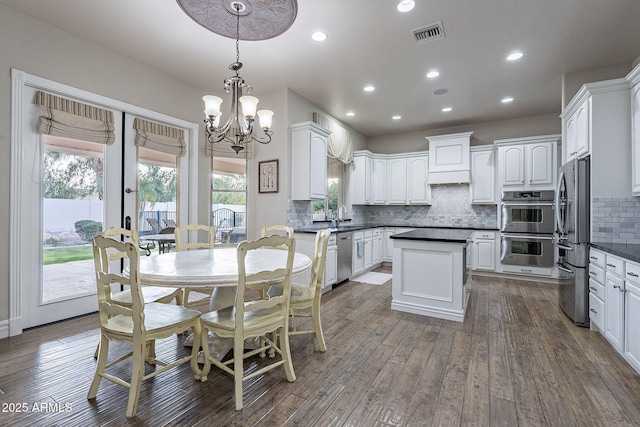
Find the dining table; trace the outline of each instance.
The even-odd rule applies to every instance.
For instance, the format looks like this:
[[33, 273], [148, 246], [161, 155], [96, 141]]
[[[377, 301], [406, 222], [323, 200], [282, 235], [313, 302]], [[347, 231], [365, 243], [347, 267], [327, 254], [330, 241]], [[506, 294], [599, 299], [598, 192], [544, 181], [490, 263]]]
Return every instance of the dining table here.
[[174, 233], [162, 233], [160, 234], [152, 234], [140, 236], [141, 243], [147, 241], [157, 242], [158, 246], [158, 253], [165, 253], [165, 248], [168, 248], [170, 244], [175, 243], [175, 237]]
[[[238, 276], [237, 245], [227, 245], [211, 249], [205, 249], [154, 254], [140, 258], [139, 269], [140, 283], [148, 285], [197, 289], [198, 287], [207, 288], [214, 288], [210, 300], [209, 309], [213, 311], [234, 305]], [[261, 248], [248, 253], [245, 259], [246, 274], [250, 274], [264, 270], [271, 270], [285, 265], [288, 254], [288, 250], [275, 248], [271, 249]], [[232, 347], [234, 339], [209, 336], [209, 353], [221, 360]], [[291, 276], [310, 274], [312, 261], [306, 254], [295, 252]], [[185, 339], [184, 346], [193, 346], [193, 336], [191, 335]], [[248, 348], [255, 348], [256, 342], [244, 342]], [[203, 362], [201, 354], [198, 362]], [[129, 274], [126, 267], [125, 274]]]

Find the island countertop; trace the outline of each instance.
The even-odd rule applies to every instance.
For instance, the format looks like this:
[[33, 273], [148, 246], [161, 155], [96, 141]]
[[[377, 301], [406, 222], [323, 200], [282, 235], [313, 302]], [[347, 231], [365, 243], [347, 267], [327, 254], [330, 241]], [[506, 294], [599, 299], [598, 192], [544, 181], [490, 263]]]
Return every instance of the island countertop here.
[[431, 241], [457, 243], [466, 243], [474, 230], [466, 229], [431, 228], [419, 228], [411, 231], [400, 233], [390, 236], [393, 239], [417, 240], [422, 241]]

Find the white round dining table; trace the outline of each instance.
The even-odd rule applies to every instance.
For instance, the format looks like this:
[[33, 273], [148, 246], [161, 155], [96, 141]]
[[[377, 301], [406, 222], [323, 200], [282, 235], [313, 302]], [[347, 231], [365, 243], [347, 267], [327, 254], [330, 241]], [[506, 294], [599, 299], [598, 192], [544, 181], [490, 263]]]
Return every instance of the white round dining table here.
[[[238, 275], [237, 250], [235, 245], [203, 250], [172, 252], [161, 254], [154, 254], [140, 258], [139, 271], [140, 282], [144, 284], [172, 287], [207, 288], [215, 287], [210, 302], [210, 310], [215, 310], [233, 305]], [[245, 260], [247, 275], [262, 270], [270, 270], [286, 264], [287, 251], [283, 249], [257, 249], [248, 253]], [[297, 252], [294, 257], [292, 271], [293, 276], [305, 273], [311, 269], [312, 261], [307, 255]]]

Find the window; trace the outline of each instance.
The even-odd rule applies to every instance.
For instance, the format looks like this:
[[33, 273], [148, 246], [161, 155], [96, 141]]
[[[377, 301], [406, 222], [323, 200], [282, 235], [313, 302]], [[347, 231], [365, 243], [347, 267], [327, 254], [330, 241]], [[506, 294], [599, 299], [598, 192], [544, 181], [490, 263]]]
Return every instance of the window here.
[[141, 235], [158, 233], [162, 229], [180, 221], [177, 214], [178, 192], [178, 156], [138, 146], [138, 229]]
[[313, 220], [321, 220], [336, 219], [338, 206], [344, 204], [343, 193], [343, 176], [344, 164], [337, 159], [327, 158], [327, 196], [325, 200], [321, 201], [314, 201], [312, 205], [313, 209]]
[[215, 229], [217, 243], [235, 243], [246, 239], [246, 201], [247, 197], [246, 170], [247, 162], [245, 158], [237, 158], [219, 157], [213, 156], [212, 161], [212, 176], [211, 180], [212, 198], [212, 220], [211, 224]]

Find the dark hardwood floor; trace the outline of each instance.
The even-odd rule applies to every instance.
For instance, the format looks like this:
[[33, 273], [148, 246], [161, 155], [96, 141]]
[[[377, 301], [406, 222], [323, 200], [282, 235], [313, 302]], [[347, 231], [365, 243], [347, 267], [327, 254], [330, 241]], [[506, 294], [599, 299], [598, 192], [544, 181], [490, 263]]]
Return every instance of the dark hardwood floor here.
[[[213, 369], [206, 384], [195, 381], [187, 364], [143, 383], [137, 416], [129, 421], [125, 416], [127, 389], [104, 380], [94, 402], [85, 399], [95, 366], [94, 353], [98, 334], [96, 314], [30, 330], [17, 337], [0, 340], [0, 425], [31, 426], [84, 426], [105, 425], [176, 426], [279, 425], [320, 426], [427, 425], [448, 426], [467, 425], [490, 426], [607, 426], [640, 425], [640, 377], [612, 348], [600, 334], [574, 326], [558, 308], [554, 285], [501, 279], [474, 277], [470, 306], [464, 324], [392, 311], [390, 282], [380, 286], [352, 282], [340, 286], [323, 296], [323, 320], [328, 352], [320, 353], [312, 335], [290, 338], [297, 380], [289, 384], [280, 368], [245, 383], [244, 410], [234, 411], [232, 377]], [[170, 357], [185, 354], [181, 336], [158, 343], [158, 353]], [[244, 365], [256, 370], [262, 361], [257, 357]], [[115, 353], [125, 352], [126, 345], [115, 346]]]

